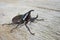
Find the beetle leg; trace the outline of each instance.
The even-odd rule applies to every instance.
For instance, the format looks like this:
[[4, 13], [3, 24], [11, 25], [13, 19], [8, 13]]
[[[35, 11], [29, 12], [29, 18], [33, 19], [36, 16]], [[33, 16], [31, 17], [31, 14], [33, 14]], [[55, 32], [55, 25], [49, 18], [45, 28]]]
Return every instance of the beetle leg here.
[[34, 35], [34, 33], [32, 33], [26, 23], [25, 24], [26, 28], [27, 28], [30, 33], [30, 34]]
[[44, 19], [35, 19], [38, 21], [44, 21]]
[[13, 25], [15, 23], [11, 23], [7, 24], [2, 24], [2, 26], [7, 25]]
[[11, 32], [19, 26], [19, 23], [15, 28], [11, 29], [11, 31], [9, 32]]

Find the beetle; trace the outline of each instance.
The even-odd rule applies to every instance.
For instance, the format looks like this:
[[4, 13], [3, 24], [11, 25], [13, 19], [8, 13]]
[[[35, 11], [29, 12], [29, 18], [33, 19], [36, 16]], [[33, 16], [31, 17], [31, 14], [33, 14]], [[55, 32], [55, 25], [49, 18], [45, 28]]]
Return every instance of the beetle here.
[[[8, 24], [9, 25], [13, 24], [17, 24], [17, 26], [11, 30], [11, 32], [19, 26], [19, 25], [24, 24], [30, 33], [30, 34], [34, 35], [36, 33], [32, 33], [28, 26], [27, 25], [30, 20], [30, 23], [35, 21], [36, 20], [42, 21], [36, 18], [38, 18], [38, 14], [37, 16], [32, 18], [31, 16], [31, 12], [35, 10], [31, 10], [27, 12], [23, 15], [18, 15], [12, 18], [12, 23]], [[44, 19], [43, 18], [43, 20], [44, 20]]]
[[[30, 15], [32, 11], [33, 11], [35, 10], [30, 10], [30, 11], [26, 13], [23, 15], [18, 15], [14, 17], [13, 18], [12, 20], [13, 24], [19, 24], [14, 28], [12, 29], [15, 29], [21, 24], [25, 23], [25, 25], [29, 32], [33, 35], [35, 34], [33, 33], [32, 33], [27, 25], [28, 22], [30, 21], [31, 15]], [[11, 31], [12, 31], [12, 30], [11, 29]]]

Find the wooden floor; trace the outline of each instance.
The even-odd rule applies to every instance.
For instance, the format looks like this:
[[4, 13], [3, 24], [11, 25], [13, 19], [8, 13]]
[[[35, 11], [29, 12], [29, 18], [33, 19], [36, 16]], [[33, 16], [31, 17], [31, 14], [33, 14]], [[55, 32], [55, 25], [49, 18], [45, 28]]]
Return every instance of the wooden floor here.
[[[54, 1], [50, 0], [22, 0], [24, 1], [20, 0], [8, 0], [10, 1], [6, 0], [1, 0], [3, 1], [0, 0], [0, 40], [60, 40], [60, 1], [58, 0], [52, 0]], [[29, 22], [28, 25], [32, 32], [36, 34], [34, 36], [30, 34], [24, 24], [20, 29], [20, 26], [11, 33], [10, 34], [10, 30], [16, 26], [17, 25], [6, 25], [2, 26], [2, 24], [7, 23], [11, 23], [11, 19], [15, 16], [21, 14], [23, 14], [29, 11], [30, 10], [32, 9], [35, 10], [35, 11], [31, 13], [31, 16], [34, 17], [38, 14], [38, 19], [44, 19], [44, 21], [35, 21], [35, 22], [30, 24]]]

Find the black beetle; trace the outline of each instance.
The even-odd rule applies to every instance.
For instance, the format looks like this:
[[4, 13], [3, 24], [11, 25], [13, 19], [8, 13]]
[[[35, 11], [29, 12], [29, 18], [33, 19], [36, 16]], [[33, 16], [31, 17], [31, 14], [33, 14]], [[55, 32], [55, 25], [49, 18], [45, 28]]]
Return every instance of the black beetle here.
[[[33, 35], [35, 34], [33, 33], [32, 33], [27, 25], [28, 22], [31, 21], [29, 22], [34, 22], [35, 20], [42, 21], [36, 18], [38, 18], [38, 14], [37, 16], [32, 18], [31, 16], [31, 12], [35, 10], [31, 10], [29, 11], [23, 15], [18, 15], [12, 18], [12, 23], [6, 25], [17, 24], [17, 26], [11, 30], [12, 33], [13, 29], [16, 29], [19, 25], [24, 23], [29, 32]], [[42, 20], [44, 20], [43, 18]], [[3, 25], [4, 25], [4, 24], [3, 23]]]

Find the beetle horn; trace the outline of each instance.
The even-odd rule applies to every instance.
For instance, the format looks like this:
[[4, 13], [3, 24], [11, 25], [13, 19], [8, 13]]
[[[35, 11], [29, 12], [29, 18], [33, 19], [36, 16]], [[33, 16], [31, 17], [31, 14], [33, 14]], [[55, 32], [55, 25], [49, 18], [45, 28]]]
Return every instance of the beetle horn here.
[[35, 10], [31, 10], [28, 12], [30, 12]]
[[37, 19], [38, 18], [38, 14], [37, 16], [33, 19]]
[[33, 11], [35, 10], [31, 10], [27, 12], [29, 13], [29, 14]]

